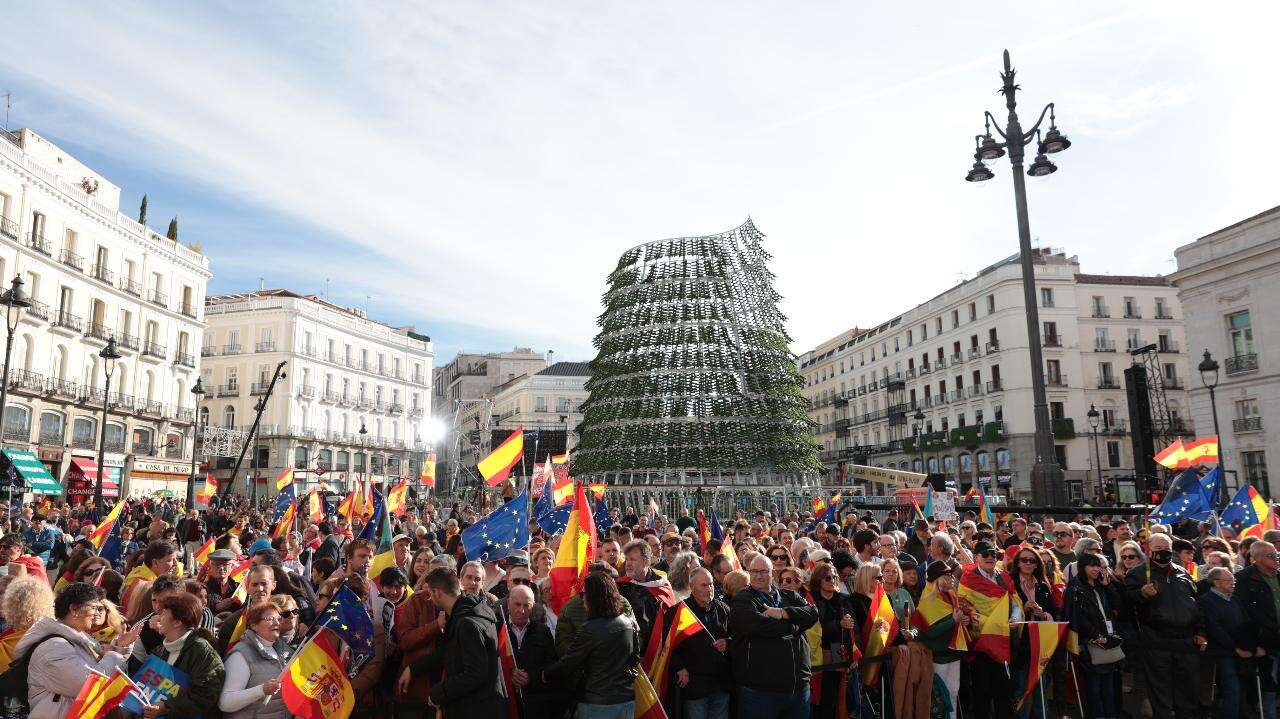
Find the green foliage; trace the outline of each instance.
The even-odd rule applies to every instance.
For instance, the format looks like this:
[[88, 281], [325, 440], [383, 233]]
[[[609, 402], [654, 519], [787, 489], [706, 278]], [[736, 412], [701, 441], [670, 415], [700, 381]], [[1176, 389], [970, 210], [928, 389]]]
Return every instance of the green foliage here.
[[145, 226], [147, 219], [148, 198], [146, 194], [144, 194], [141, 200], [139, 212], [138, 222]]
[[170, 221], [166, 234], [167, 238], [176, 242], [178, 239], [178, 219], [175, 215]]

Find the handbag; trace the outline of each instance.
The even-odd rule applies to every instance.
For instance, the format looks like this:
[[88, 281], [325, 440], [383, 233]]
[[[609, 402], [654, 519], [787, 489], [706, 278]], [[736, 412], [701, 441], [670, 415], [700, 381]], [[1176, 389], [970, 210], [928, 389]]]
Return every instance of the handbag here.
[[1100, 593], [1095, 589], [1094, 595], [1109, 636], [1114, 636], [1118, 640], [1116, 645], [1112, 647], [1099, 647], [1091, 643], [1087, 644], [1091, 665], [1102, 666], [1116, 663], [1124, 659], [1125, 655], [1119, 643], [1120, 638], [1112, 633], [1112, 624], [1101, 601]]

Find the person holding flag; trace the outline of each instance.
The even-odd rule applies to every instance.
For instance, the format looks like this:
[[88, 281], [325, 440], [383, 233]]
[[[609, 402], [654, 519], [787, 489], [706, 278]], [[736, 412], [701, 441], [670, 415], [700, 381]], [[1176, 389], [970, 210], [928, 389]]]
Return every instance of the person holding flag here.
[[703, 717], [707, 719], [728, 719], [729, 700], [732, 687], [731, 665], [728, 656], [728, 605], [716, 598], [712, 574], [707, 569], [697, 568], [690, 573], [689, 587], [691, 595], [683, 602], [704, 629], [680, 644], [673, 651], [670, 666], [675, 675], [683, 711], [685, 717]]
[[812, 716], [816, 719], [843, 719], [839, 712], [842, 707], [848, 712], [847, 690], [849, 683], [849, 673], [857, 656], [858, 645], [850, 640], [860, 635], [859, 628], [854, 618], [856, 611], [851, 596], [840, 591], [842, 582], [837, 571], [831, 563], [820, 563], [813, 569], [809, 584], [809, 595], [818, 615], [818, 620], [809, 631], [818, 641], [816, 647], [811, 639], [811, 661], [828, 668], [814, 674], [811, 683]]
[[970, 668], [974, 687], [979, 689], [974, 697], [972, 711], [965, 711], [967, 715], [1009, 719], [1012, 715], [1012, 691], [1009, 664], [1011, 658], [1010, 623], [1023, 620], [1021, 606], [1014, 600], [1017, 596], [1008, 573], [1000, 570], [998, 566], [999, 550], [987, 540], [979, 540], [973, 548], [974, 563], [963, 568], [957, 593], [977, 614], [979, 629], [971, 647], [976, 653]]

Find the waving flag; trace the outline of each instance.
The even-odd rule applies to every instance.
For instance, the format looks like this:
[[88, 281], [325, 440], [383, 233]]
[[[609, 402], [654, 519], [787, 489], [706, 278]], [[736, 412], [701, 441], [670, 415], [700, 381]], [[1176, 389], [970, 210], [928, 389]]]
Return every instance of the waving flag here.
[[275, 485], [276, 487], [276, 491], [283, 491], [285, 487], [292, 486], [294, 482], [294, 469], [291, 467], [284, 469], [277, 478]]
[[251, 557], [233, 568], [229, 574], [229, 580], [235, 583], [237, 587], [233, 595], [242, 603], [247, 599], [247, 587], [246, 580], [248, 572], [254, 565]]
[[1008, 584], [1009, 579], [1007, 573], [1001, 571], [998, 576], [1002, 583], [993, 582], [981, 575], [973, 564], [964, 568], [957, 590], [958, 595], [972, 603], [980, 618], [979, 636], [972, 646], [973, 650], [984, 653], [996, 662], [1002, 663], [1010, 661], [1010, 629], [1009, 618], [1012, 596], [1016, 596]]
[[355, 507], [357, 500], [357, 493], [353, 488], [339, 504], [336, 511], [350, 520], [356, 516]]
[[197, 502], [205, 505], [209, 505], [210, 501], [216, 494], [219, 486], [216, 478], [211, 474], [207, 474], [203, 486], [197, 489], [195, 495]]
[[[910, 619], [910, 623], [918, 632], [918, 636], [925, 634], [931, 627], [943, 621], [953, 618], [953, 612], [956, 606], [954, 597], [938, 591], [936, 582], [927, 582], [918, 604]], [[953, 622], [954, 626], [946, 648], [956, 651], [968, 651], [967, 637], [963, 625]]]
[[291, 714], [302, 719], [344, 719], [349, 716], [354, 705], [354, 695], [352, 687], [345, 673], [337, 646], [331, 633], [322, 628], [289, 662], [288, 669], [281, 679], [280, 690], [283, 701]]
[[194, 558], [197, 565], [201, 565], [207, 562], [209, 556], [215, 548], [217, 537], [210, 537], [194, 554]]
[[1039, 682], [1046, 667], [1064, 636], [1068, 625], [1064, 622], [1027, 622], [1026, 626], [1030, 642], [1030, 659], [1025, 691], [1017, 705], [1019, 709], [1023, 706]]
[[573, 501], [574, 485], [574, 481], [563, 468], [558, 468], [551, 467], [552, 476], [551, 480], [552, 496], [552, 501], [557, 507]]
[[509, 556], [516, 551], [525, 549], [529, 544], [528, 490], [501, 505], [488, 515], [461, 531], [461, 541], [468, 560], [496, 561]]
[[825, 499], [821, 497], [815, 497], [810, 499], [813, 516], [814, 515], [815, 520], [826, 508], [827, 504]]
[[436, 452], [429, 452], [424, 460], [420, 474], [419, 481], [422, 486], [428, 488], [434, 488], [435, 484], [436, 462]]
[[590, 508], [585, 495], [585, 487], [576, 483], [573, 508], [549, 575], [547, 589], [547, 603], [553, 611], [558, 613], [566, 602], [580, 590], [582, 581], [585, 577], [589, 558], [596, 554], [597, 537], [594, 522], [590, 514]]
[[1198, 476], [1193, 469], [1188, 469], [1175, 479], [1159, 505], [1150, 514], [1150, 520], [1171, 524], [1183, 519], [1203, 520], [1207, 518], [1213, 506], [1204, 495], [1203, 487]]
[[352, 653], [351, 666], [347, 667], [347, 676], [355, 676], [363, 666], [374, 654], [373, 624], [369, 613], [359, 598], [347, 587], [343, 586], [334, 595], [325, 609], [317, 618], [314, 626], [327, 628], [348, 645]]
[[135, 683], [118, 667], [110, 678], [90, 669], [89, 674], [66, 714], [67, 719], [97, 719], [104, 716], [118, 706], [131, 693], [141, 693], [141, 688]]
[[[869, 660], [874, 659], [888, 652], [888, 648], [897, 636], [899, 624], [891, 603], [884, 592], [882, 584], [877, 583], [869, 607], [867, 620], [862, 629], [862, 656]], [[882, 661], [868, 661], [861, 665], [861, 674], [864, 685], [870, 686], [875, 684], [884, 662]], [[877, 627], [877, 623], [884, 625]]]
[[280, 539], [287, 536], [292, 529], [296, 515], [297, 505], [297, 501], [295, 500], [289, 503], [289, 504], [281, 515], [272, 533], [272, 539]]
[[390, 488], [387, 493], [387, 505], [389, 513], [401, 516], [404, 514], [407, 508], [407, 479], [402, 479]]
[[[375, 578], [379, 577], [384, 569], [395, 566], [394, 546], [392, 542], [393, 530], [386, 501], [382, 501], [383, 506], [376, 519], [370, 521], [371, 525], [375, 520], [378, 525], [377, 534], [378, 538], [375, 542], [375, 549], [370, 568], [370, 575]], [[381, 501], [381, 495], [375, 491], [376, 498]]]
[[313, 489], [309, 494], [307, 499], [308, 507], [308, 518], [310, 522], [318, 524], [324, 520], [326, 516], [323, 502], [318, 489]]
[[699, 509], [696, 514], [698, 527], [698, 534], [704, 556], [711, 538], [710, 530], [706, 516], [703, 510]]
[[539, 498], [534, 507], [535, 520], [542, 531], [550, 536], [554, 536], [564, 531], [568, 523], [569, 516], [573, 508], [572, 502], [559, 507], [554, 506], [551, 492], [544, 492]]
[[1216, 466], [1201, 478], [1202, 491], [1205, 497], [1207, 505], [1212, 508], [1217, 506], [1223, 475], [1220, 467]]
[[276, 497], [273, 513], [273, 521], [278, 523], [281, 518], [289, 509], [291, 505], [296, 499], [296, 489], [294, 485], [289, 484], [286, 489], [281, 491]]
[[1184, 445], [1181, 436], [1154, 456], [1155, 461], [1159, 464], [1171, 470], [1185, 469], [1191, 465], [1187, 461]]
[[1219, 460], [1219, 445], [1218, 436], [1214, 435], [1194, 440], [1183, 445], [1184, 457], [1187, 466], [1193, 466], [1201, 464], [1216, 464]]
[[1260, 536], [1273, 525], [1272, 510], [1268, 502], [1249, 484], [1240, 488], [1221, 516], [1221, 522], [1232, 526], [1239, 536]]
[[478, 468], [489, 487], [496, 487], [508, 478], [511, 470], [520, 460], [523, 455], [523, 427], [519, 427], [513, 432], [487, 455], [479, 461]]
[[126, 503], [123, 501], [118, 501], [115, 505], [99, 525], [95, 529], [88, 539], [93, 545], [96, 550], [101, 550], [104, 542], [114, 529], [119, 516]]
[[385, 503], [382, 498], [381, 494], [375, 491], [373, 503], [373, 514], [367, 523], [362, 528], [356, 539], [364, 539], [369, 541], [376, 546], [378, 545], [380, 524], [382, 517], [385, 512]]
[[715, 507], [711, 506], [709, 509], [709, 517], [708, 521], [710, 532], [710, 537], [713, 539], [724, 540], [724, 534], [723, 529], [718, 519]]
[[603, 500], [598, 500], [593, 518], [596, 527], [597, 537], [607, 537], [609, 528], [613, 525], [613, 521], [608, 508]]

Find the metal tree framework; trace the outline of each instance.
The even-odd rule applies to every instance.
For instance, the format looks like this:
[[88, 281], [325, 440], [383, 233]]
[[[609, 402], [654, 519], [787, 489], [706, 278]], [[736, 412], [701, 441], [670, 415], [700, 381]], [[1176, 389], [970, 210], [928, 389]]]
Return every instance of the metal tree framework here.
[[802, 482], [821, 469], [798, 373], [767, 265], [770, 256], [761, 246], [762, 235], [749, 219], [739, 227], [717, 235], [668, 239], [646, 243], [626, 251], [608, 278], [591, 376], [579, 431], [581, 438], [572, 455], [573, 476], [624, 484], [660, 482]]

